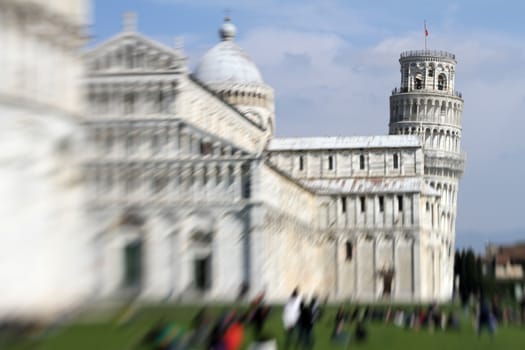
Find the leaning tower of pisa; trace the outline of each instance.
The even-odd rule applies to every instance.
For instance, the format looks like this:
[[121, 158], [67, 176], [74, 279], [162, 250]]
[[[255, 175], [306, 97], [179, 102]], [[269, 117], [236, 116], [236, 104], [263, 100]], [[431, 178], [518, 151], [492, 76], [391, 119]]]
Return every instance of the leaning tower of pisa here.
[[399, 60], [401, 68], [401, 83], [399, 88], [394, 89], [390, 98], [390, 113], [389, 134], [414, 134], [419, 136], [423, 145], [425, 182], [441, 194], [439, 204], [430, 208], [429, 203], [421, 203], [422, 212], [431, 217], [429, 228], [422, 232], [422, 256], [426, 256], [428, 265], [434, 280], [433, 285], [438, 285], [433, 296], [442, 299], [448, 299], [452, 296], [455, 231], [458, 185], [464, 170], [465, 157], [461, 150], [461, 130], [463, 103], [462, 95], [455, 90], [455, 70], [456, 62], [455, 55], [448, 52], [429, 50], [403, 52]]

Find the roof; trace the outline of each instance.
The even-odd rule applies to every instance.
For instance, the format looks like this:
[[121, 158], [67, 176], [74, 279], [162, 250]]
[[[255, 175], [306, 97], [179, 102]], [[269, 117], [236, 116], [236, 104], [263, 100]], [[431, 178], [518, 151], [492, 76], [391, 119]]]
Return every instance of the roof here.
[[194, 75], [198, 80], [206, 84], [229, 83], [254, 84], [264, 84], [262, 77], [256, 65], [246, 53], [236, 44], [233, 41], [236, 31], [235, 27], [227, 20], [221, 28], [220, 32], [222, 41], [206, 52], [195, 70]]
[[123, 40], [134, 40], [150, 47], [168, 55], [180, 59], [186, 59], [183, 55], [181, 50], [176, 48], [172, 48], [164, 44], [147, 37], [142, 34], [138, 32], [128, 32], [124, 31], [117, 34], [105, 41], [95, 46], [88, 49], [84, 54], [87, 57], [91, 57], [96, 55], [100, 52], [105, 50], [109, 48]]
[[525, 262], [525, 243], [518, 243], [511, 245], [498, 245], [490, 246], [492, 250], [487, 252], [487, 259], [495, 258], [497, 264], [504, 264], [511, 261], [517, 262], [518, 261]]
[[414, 135], [387, 135], [385, 136], [375, 136], [325, 137], [280, 138], [276, 138], [271, 140], [268, 146], [268, 151], [306, 150], [341, 149], [386, 148], [416, 148], [421, 146], [419, 137]]
[[400, 177], [390, 178], [379, 177], [375, 178], [368, 178], [332, 179], [301, 180], [300, 183], [306, 187], [320, 194], [332, 194], [349, 193], [356, 194], [379, 193], [408, 193], [423, 192], [425, 188], [423, 179], [420, 177]]
[[500, 246], [497, 255], [503, 255], [513, 260], [521, 260], [525, 261], [525, 245], [521, 244], [515, 244], [517, 245], [507, 246]]

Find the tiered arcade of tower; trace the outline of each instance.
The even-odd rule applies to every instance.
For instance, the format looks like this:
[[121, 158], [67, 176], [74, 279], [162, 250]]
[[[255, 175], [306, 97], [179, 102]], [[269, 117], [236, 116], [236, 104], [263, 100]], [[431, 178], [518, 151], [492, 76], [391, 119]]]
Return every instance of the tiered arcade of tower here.
[[422, 245], [428, 260], [428, 268], [438, 280], [432, 284], [439, 285], [439, 295], [444, 298], [450, 297], [453, 285], [453, 264], [458, 185], [464, 169], [465, 158], [461, 151], [461, 128], [463, 105], [462, 95], [455, 90], [455, 70], [456, 62], [455, 55], [444, 51], [421, 50], [403, 52], [399, 60], [401, 67], [401, 84], [399, 88], [394, 89], [390, 98], [390, 113], [389, 134], [414, 134], [419, 136], [423, 145], [425, 181], [441, 193], [440, 205], [436, 208], [430, 208], [428, 204], [423, 210], [434, 217], [431, 227], [422, 238], [426, 243]]

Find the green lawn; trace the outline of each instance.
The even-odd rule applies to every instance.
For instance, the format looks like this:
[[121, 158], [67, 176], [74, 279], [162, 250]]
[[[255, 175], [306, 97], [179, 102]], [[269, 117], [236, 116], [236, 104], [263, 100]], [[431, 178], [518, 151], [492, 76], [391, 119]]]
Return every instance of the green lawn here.
[[[5, 349], [77, 350], [118, 350], [133, 349], [138, 350], [147, 349], [136, 345], [152, 324], [162, 316], [186, 326], [196, 313], [197, 308], [190, 306], [171, 306], [146, 307], [140, 310], [130, 322], [122, 326], [117, 326], [115, 322], [108, 321], [88, 322], [79, 321], [72, 325], [47, 335], [44, 340], [35, 340], [14, 346], [4, 347], [0, 344], [0, 348]], [[434, 349], [445, 350], [459, 349], [463, 350], [472, 349], [525, 349], [525, 326], [520, 327], [499, 327], [493, 340], [485, 332], [479, 340], [475, 334], [469, 321], [465, 320], [459, 332], [447, 331], [448, 332], [436, 331], [432, 333], [425, 329], [418, 331], [400, 329], [391, 324], [373, 323], [369, 325], [369, 340], [363, 344], [350, 343], [348, 348], [371, 349], [417, 349], [430, 350]], [[329, 339], [333, 324], [333, 318], [336, 308], [328, 308], [322, 319], [315, 327], [315, 349], [344, 349], [344, 346], [333, 344]], [[281, 308], [274, 308], [266, 325], [265, 332], [277, 337], [280, 345], [282, 340]], [[223, 308], [219, 306], [213, 306], [208, 309], [213, 313], [219, 313]], [[251, 338], [251, 332], [247, 331], [247, 338]], [[249, 343], [250, 339], [246, 339], [245, 344]]]

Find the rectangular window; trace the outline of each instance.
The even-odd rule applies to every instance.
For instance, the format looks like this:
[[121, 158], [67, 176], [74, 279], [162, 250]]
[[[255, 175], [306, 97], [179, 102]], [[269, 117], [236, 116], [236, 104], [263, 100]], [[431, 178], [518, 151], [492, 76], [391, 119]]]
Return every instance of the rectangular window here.
[[353, 257], [353, 246], [352, 242], [348, 241], [346, 243], [346, 261], [351, 261]]
[[235, 176], [234, 167], [230, 165], [229, 167], [228, 165], [228, 185], [230, 186], [234, 183], [235, 179]]
[[399, 195], [398, 197], [397, 195], [398, 205], [398, 211], [403, 211], [403, 196]]
[[393, 157], [393, 167], [394, 169], [398, 169], [399, 167], [399, 158], [398, 154], [394, 154]]
[[153, 179], [152, 186], [153, 193], [159, 193], [166, 187], [167, 183], [167, 178], [163, 177], [156, 177]]
[[113, 179], [112, 174], [107, 174], [105, 178], [104, 185], [106, 190], [111, 190], [113, 183]]
[[208, 174], [207, 169], [205, 166], [202, 171], [202, 178], [203, 184], [205, 187], [208, 183]]
[[159, 146], [160, 142], [159, 139], [159, 135], [157, 134], [153, 134], [151, 141], [151, 147], [154, 152], [157, 152], [159, 150]]
[[107, 151], [111, 151], [111, 150], [113, 146], [113, 135], [111, 133], [107, 133], [105, 139], [105, 146]]
[[329, 156], [328, 159], [328, 168], [329, 170], [333, 170], [333, 156]]
[[212, 144], [209, 142], [201, 141], [200, 144], [200, 154], [203, 155], [208, 155], [212, 154], [213, 148], [212, 149]]
[[434, 70], [433, 69], [429, 69], [428, 71], [428, 75], [429, 77], [433, 77], [434, 75]]
[[364, 155], [360, 155], [360, 161], [359, 159], [360, 166], [359, 164], [360, 170], [364, 170], [365, 168], [365, 159]]
[[220, 184], [222, 180], [221, 169], [221, 167], [220, 166], [216, 166], [215, 169], [216, 180], [216, 184]]
[[133, 93], [129, 93], [125, 95], [124, 100], [124, 113], [126, 114], [130, 114], [134, 113], [135, 109], [135, 96]]
[[133, 185], [133, 181], [131, 177], [132, 176], [130, 176], [126, 178], [125, 183], [125, 190], [127, 194], [131, 193], [135, 189]]
[[304, 170], [304, 160], [303, 156], [299, 156], [299, 170], [302, 170], [300, 171]]
[[379, 202], [379, 211], [382, 212], [384, 211], [384, 198], [383, 196], [379, 196], [378, 198]]
[[365, 202], [365, 197], [360, 197], [360, 209], [361, 213], [364, 213], [366, 209]]
[[242, 185], [242, 198], [247, 199], [251, 198], [251, 184], [250, 169], [249, 165], [243, 165], [242, 168], [242, 179], [241, 177]]
[[341, 197], [341, 207], [342, 213], [346, 213], [346, 197]]
[[430, 209], [430, 205], [428, 201], [426, 203], [426, 211], [428, 212]]
[[200, 291], [205, 291], [209, 290], [212, 286], [211, 272], [212, 266], [211, 255], [205, 256], [207, 257], [199, 258], [194, 260], [194, 281], [196, 289]]
[[129, 134], [127, 137], [126, 142], [126, 148], [128, 152], [132, 152], [134, 149], [135, 143], [135, 139], [133, 134]]

